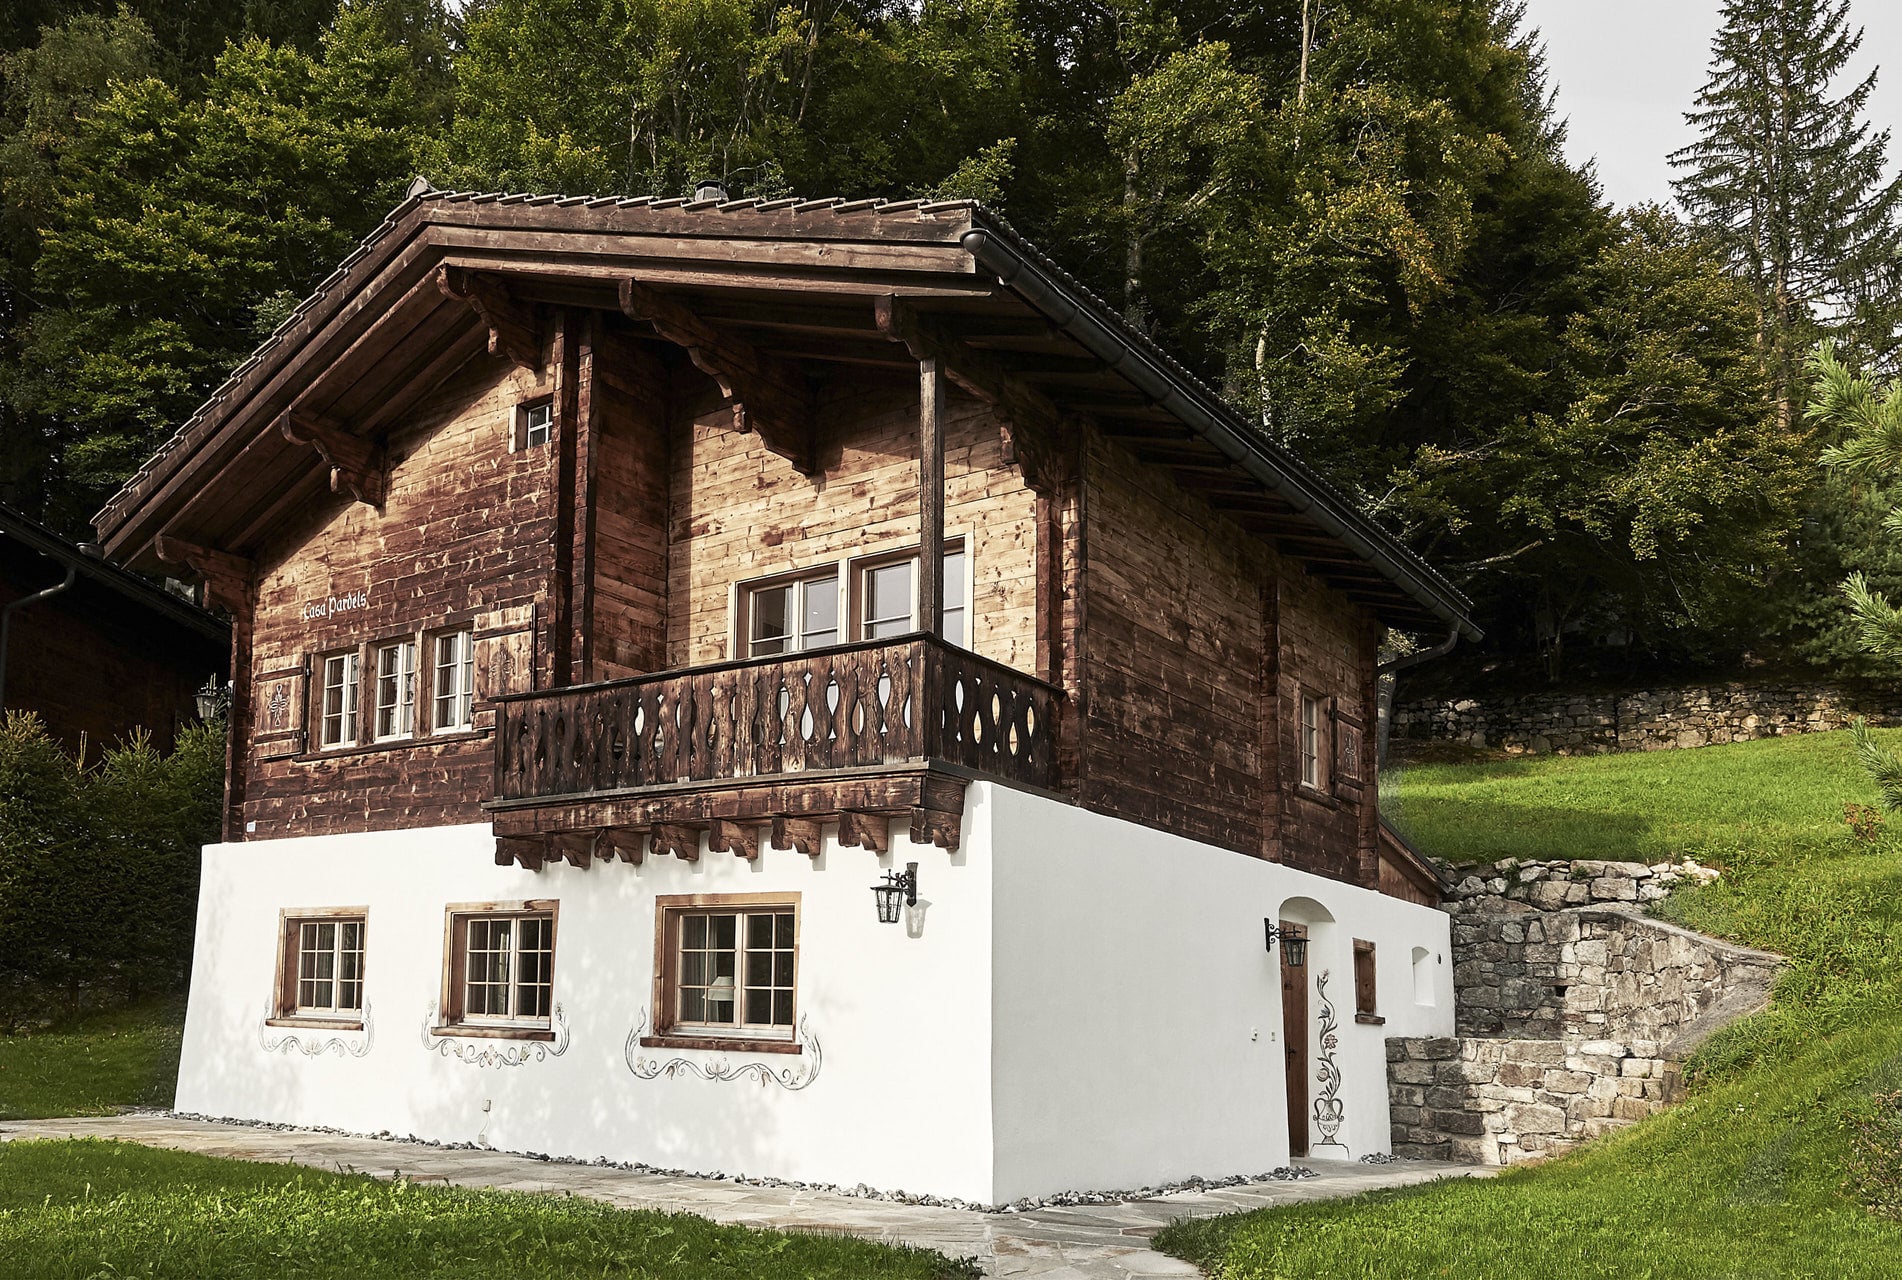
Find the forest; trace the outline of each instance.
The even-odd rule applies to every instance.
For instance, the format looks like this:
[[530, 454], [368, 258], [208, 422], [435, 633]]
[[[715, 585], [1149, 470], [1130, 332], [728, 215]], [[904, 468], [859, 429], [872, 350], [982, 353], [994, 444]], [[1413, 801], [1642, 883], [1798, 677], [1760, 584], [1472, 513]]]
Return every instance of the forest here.
[[1676, 155], [1677, 205], [1612, 208], [1590, 169], [1568, 162], [1538, 35], [1512, 0], [469, 0], [14, 0], [0, 29], [0, 500], [79, 538], [100, 504], [423, 174], [437, 188], [671, 196], [718, 177], [734, 195], [979, 198], [1442, 569], [1476, 601], [1487, 662], [1526, 682], [1757, 666], [1860, 670], [1867, 662], [1839, 585], [1850, 575], [1880, 597], [1902, 592], [1902, 563], [1883, 521], [1898, 499], [1887, 476], [1823, 465], [1853, 426], [1807, 407], [1824, 363], [1879, 385], [1902, 363], [1902, 194], [1866, 110], [1871, 84], [1841, 74], [1862, 38], [1848, 0], [1729, 0], [1693, 116], [1699, 140]]

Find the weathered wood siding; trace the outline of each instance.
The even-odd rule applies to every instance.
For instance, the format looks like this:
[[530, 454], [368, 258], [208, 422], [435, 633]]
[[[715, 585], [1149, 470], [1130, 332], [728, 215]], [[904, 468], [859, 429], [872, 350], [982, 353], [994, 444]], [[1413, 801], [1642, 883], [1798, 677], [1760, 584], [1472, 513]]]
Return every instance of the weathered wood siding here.
[[1360, 796], [1344, 785], [1319, 795], [1299, 786], [1297, 729], [1301, 689], [1335, 698], [1342, 714], [1364, 718], [1363, 673], [1372, 660], [1365, 614], [1118, 447], [1095, 441], [1086, 454], [1081, 802], [1092, 808], [1195, 839], [1353, 881], [1361, 877], [1363, 802], [1374, 802], [1371, 781]]
[[[332, 497], [284, 534], [274, 555], [261, 561], [256, 591], [251, 760], [242, 815], [258, 838], [480, 821], [491, 786], [492, 748], [480, 699], [499, 690], [549, 682], [549, 649], [528, 630], [547, 594], [553, 563], [555, 450], [511, 448], [515, 406], [550, 392], [550, 377], [479, 358], [415, 410], [389, 441], [392, 463], [385, 509]], [[313, 655], [415, 633], [467, 625], [477, 632], [478, 733], [329, 751], [316, 751], [309, 666]], [[362, 591], [365, 606], [306, 620], [303, 606]], [[359, 706], [366, 737], [374, 702]], [[419, 669], [431, 660], [426, 643], [419, 653]]]
[[[820, 406], [822, 476], [802, 477], [752, 435], [733, 432], [730, 412], [703, 399], [676, 440], [673, 462], [673, 518], [669, 552], [670, 666], [695, 665], [727, 660], [731, 654], [733, 584], [855, 557], [917, 547], [919, 536], [918, 416], [916, 383], [871, 384], [830, 398]], [[982, 404], [953, 394], [946, 411], [946, 536], [964, 536], [972, 578], [972, 647], [981, 655], [1034, 674], [1036, 670], [1035, 498], [1016, 469], [1004, 464], [996, 420]]]
[[600, 407], [595, 516], [595, 570], [592, 609], [592, 670], [580, 674], [583, 680], [609, 680], [659, 671], [667, 665], [670, 476], [669, 375], [659, 359], [628, 342], [608, 341], [596, 356], [594, 394]]

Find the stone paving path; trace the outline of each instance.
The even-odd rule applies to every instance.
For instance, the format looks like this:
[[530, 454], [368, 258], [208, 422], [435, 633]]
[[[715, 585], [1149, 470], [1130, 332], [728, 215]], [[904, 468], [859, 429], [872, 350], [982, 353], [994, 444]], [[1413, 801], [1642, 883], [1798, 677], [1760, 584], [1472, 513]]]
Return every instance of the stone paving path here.
[[219, 1156], [454, 1185], [582, 1195], [625, 1207], [694, 1213], [720, 1222], [795, 1230], [834, 1231], [925, 1246], [953, 1257], [977, 1257], [987, 1276], [1048, 1280], [1130, 1280], [1199, 1276], [1197, 1269], [1147, 1248], [1149, 1236], [1176, 1219], [1206, 1217], [1270, 1205], [1339, 1197], [1451, 1176], [1482, 1176], [1493, 1171], [1424, 1160], [1383, 1166], [1309, 1159], [1317, 1178], [1167, 1195], [1142, 1201], [1003, 1214], [908, 1206], [814, 1191], [742, 1186], [713, 1180], [648, 1174], [539, 1160], [500, 1152], [461, 1150], [294, 1130], [279, 1131], [138, 1113], [117, 1116], [0, 1123], [0, 1140], [97, 1136]]

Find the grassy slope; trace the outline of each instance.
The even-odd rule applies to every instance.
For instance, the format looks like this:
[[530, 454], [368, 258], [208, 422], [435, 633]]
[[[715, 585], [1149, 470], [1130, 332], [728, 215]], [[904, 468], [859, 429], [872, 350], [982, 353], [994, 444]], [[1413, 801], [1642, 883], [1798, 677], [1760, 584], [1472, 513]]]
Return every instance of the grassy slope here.
[[97, 1016], [71, 1028], [19, 1036], [0, 1036], [0, 1119], [107, 1114], [128, 1106], [170, 1106], [174, 1095], [182, 1030], [183, 1009], [175, 1000]]
[[1691, 1102], [1567, 1159], [1482, 1182], [1448, 1182], [1403, 1192], [1180, 1225], [1157, 1242], [1228, 1280], [1292, 1277], [1627, 1278], [1902, 1277], [1902, 1225], [1869, 1215], [1846, 1191], [1844, 1118], [1866, 1111], [1872, 1093], [1902, 1088], [1902, 841], [1862, 847], [1849, 837], [1840, 817], [1844, 800], [1873, 801], [1873, 789], [1855, 767], [1846, 734], [1826, 734], [1683, 752], [1412, 767], [1400, 782], [1402, 827], [1425, 849], [1458, 860], [1556, 856], [1654, 859], [1686, 853], [1726, 868], [1722, 882], [1671, 899], [1668, 914], [1683, 923], [1791, 956], [1773, 1010], [1714, 1039], [1695, 1063], [1701, 1083]]
[[583, 1199], [386, 1184], [368, 1178], [89, 1141], [0, 1143], [0, 1273], [43, 1280], [113, 1275], [190, 1278], [295, 1276], [308, 1280], [378, 1277], [651, 1277], [655, 1280], [752, 1280], [780, 1277], [808, 1280], [935, 1280], [972, 1274], [934, 1253], [841, 1238], [721, 1226], [696, 1217], [617, 1209]]

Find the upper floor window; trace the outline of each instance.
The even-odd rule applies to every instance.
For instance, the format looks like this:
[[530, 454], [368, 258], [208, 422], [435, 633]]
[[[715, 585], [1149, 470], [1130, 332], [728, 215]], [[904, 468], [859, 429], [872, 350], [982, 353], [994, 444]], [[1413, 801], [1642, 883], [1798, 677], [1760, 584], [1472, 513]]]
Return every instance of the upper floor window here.
[[320, 742], [325, 749], [355, 744], [358, 736], [359, 678], [359, 654], [353, 650], [329, 655], [323, 658], [322, 705], [320, 732]]
[[552, 437], [553, 413], [553, 403], [551, 399], [518, 407], [515, 444], [517, 449], [527, 449], [547, 444]]
[[434, 642], [433, 703], [432, 727], [438, 733], [469, 730], [473, 725], [473, 632], [467, 629], [437, 635]]
[[379, 741], [403, 737], [414, 734], [415, 724], [417, 645], [414, 640], [404, 640], [379, 646], [377, 652], [376, 707], [375, 735]]
[[1321, 789], [1326, 785], [1326, 699], [1304, 691], [1300, 696], [1299, 746], [1300, 780], [1306, 787]]
[[[917, 554], [902, 557], [868, 559], [856, 564], [854, 591], [858, 606], [858, 639], [872, 640], [892, 637], [921, 629], [918, 613]], [[961, 540], [948, 543], [941, 570], [943, 602], [935, 631], [946, 640], [961, 647], [968, 647], [966, 620], [968, 589], [966, 558]]]
[[744, 594], [746, 613], [746, 656], [757, 657], [797, 652], [839, 643], [840, 633], [838, 578], [836, 571], [749, 588]]

